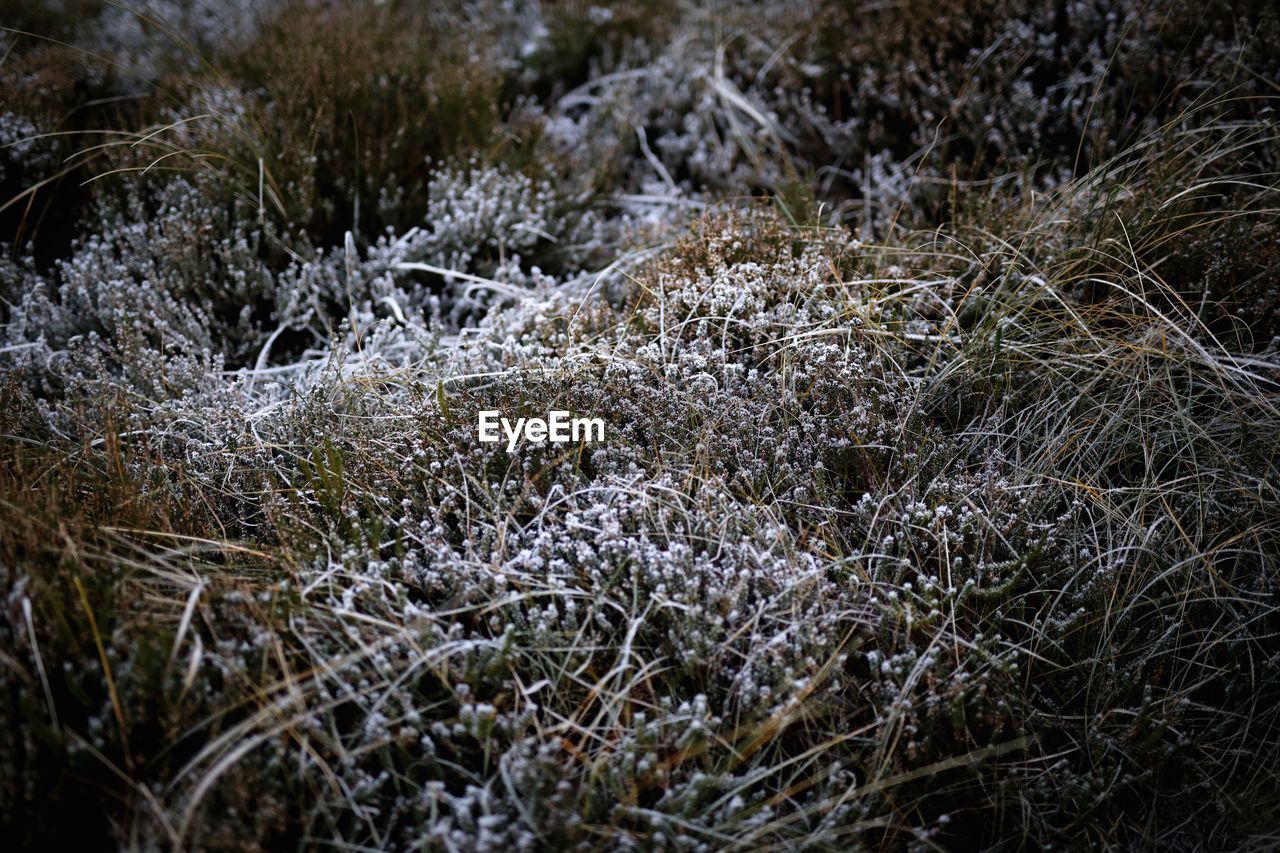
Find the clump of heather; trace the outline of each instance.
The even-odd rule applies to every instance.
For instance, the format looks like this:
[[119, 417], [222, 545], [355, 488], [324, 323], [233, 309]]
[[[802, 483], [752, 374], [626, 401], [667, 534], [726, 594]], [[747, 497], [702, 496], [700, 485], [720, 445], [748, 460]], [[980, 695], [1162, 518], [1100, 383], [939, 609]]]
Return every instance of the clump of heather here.
[[[1275, 121], [1260, 91], [1272, 62], [1237, 11], [1211, 10], [1197, 23], [1162, 5], [1033, 9], [1003, 2], [924, 19], [918, 3], [858, 12], [822, 4], [604, 5], [240, 2], [229, 28], [217, 3], [22, 8], [22, 31], [45, 27], [53, 43], [9, 32], [0, 82], [22, 95], [0, 109], [0, 181], [9, 192], [0, 271], [0, 636], [4, 637], [0, 820], [19, 843], [258, 848], [324, 843], [375, 849], [539, 849], [1266, 847], [1277, 838], [1280, 532]], [[480, 443], [480, 411], [518, 420], [560, 410], [604, 421], [604, 441]], [[1191, 45], [1152, 79], [1125, 76], [1170, 44]]]

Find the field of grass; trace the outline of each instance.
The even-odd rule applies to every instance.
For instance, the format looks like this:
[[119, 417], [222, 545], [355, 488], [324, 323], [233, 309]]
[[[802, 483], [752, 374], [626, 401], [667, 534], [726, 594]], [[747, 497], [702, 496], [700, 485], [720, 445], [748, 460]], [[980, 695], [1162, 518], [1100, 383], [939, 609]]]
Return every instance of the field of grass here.
[[[508, 0], [0, 0], [0, 836], [15, 849], [667, 850], [1274, 849], [1280, 840], [1280, 12], [1271, 2], [833, 0], [570, 2]], [[604, 442], [482, 444], [477, 413], [543, 417], [551, 408], [605, 420]]]

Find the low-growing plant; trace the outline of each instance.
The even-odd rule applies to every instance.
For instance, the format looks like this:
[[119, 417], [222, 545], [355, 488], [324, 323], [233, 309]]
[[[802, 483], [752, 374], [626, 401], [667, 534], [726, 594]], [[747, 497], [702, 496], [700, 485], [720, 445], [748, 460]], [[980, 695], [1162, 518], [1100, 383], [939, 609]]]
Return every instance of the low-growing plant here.
[[[963, 11], [789, 3], [655, 8], [257, 2], [219, 39], [212, 6], [82, 9], [55, 37], [115, 63], [88, 94], [30, 90], [0, 110], [4, 168], [49, 175], [50, 103], [95, 101], [126, 76], [148, 88], [135, 125], [99, 150], [67, 150], [85, 185], [70, 240], [38, 249], [22, 227], [0, 263], [0, 578], [4, 579], [0, 820], [18, 844], [249, 849], [328, 845], [380, 849], [1268, 848], [1278, 837], [1280, 398], [1275, 326], [1276, 136], [1264, 43], [1229, 25], [1249, 13], [1215, 8], [1194, 21], [1168, 6], [968, 4]], [[480, 443], [478, 414], [496, 410], [513, 419], [563, 411], [604, 420], [605, 441]], [[1188, 48], [1164, 67], [1124, 77], [1169, 44]]]

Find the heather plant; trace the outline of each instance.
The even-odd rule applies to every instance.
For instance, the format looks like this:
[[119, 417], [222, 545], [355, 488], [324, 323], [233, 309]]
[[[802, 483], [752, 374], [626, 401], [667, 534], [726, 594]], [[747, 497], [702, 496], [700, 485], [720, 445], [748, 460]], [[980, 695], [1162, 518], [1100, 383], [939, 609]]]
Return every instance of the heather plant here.
[[[1267, 9], [1213, 7], [1198, 17], [1159, 3], [849, 7], [843, 4], [283, 3], [78, 6], [66, 21], [52, 4], [13, 20], [106, 61], [77, 85], [38, 75], [0, 108], [4, 172], [20, 208], [69, 211], [65, 242], [31, 218], [13, 220], [0, 266], [0, 575], [4, 589], [0, 817], [15, 843], [177, 848], [600, 849], [1268, 848], [1277, 838], [1278, 579], [1276, 126], [1263, 91], [1274, 77]], [[560, 410], [601, 418], [605, 441], [479, 443], [480, 411], [519, 418]], [[63, 137], [54, 107], [120, 97], [125, 80], [143, 89], [114, 132], [92, 122]], [[48, 42], [7, 34], [18, 68], [46, 68]]]

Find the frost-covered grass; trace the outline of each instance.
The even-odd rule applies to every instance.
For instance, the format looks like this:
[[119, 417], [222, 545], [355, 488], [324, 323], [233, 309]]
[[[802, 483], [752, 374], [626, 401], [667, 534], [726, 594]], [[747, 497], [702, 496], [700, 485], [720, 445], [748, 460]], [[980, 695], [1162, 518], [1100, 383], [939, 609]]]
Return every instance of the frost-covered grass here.
[[[1275, 39], [1280, 21], [1267, 4], [1189, 12], [1180, 3], [885, 5], [820, 4], [167, 2], [143, 7], [51, 1], [5, 4], [0, 73], [0, 571], [5, 595], [0, 627], [0, 819], [16, 844], [197, 848], [489, 849], [1268, 848], [1280, 843], [1280, 342]], [[477, 441], [477, 412], [496, 409], [512, 419], [559, 409], [606, 420], [606, 442], [503, 447]]]

